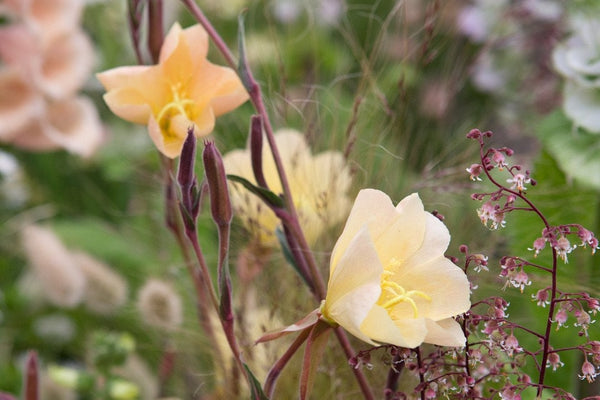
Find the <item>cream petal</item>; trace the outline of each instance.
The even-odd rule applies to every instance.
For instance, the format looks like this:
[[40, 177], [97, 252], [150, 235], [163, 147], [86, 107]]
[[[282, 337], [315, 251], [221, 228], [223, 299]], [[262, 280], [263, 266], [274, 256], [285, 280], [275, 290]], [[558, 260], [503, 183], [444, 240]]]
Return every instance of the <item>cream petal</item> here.
[[[396, 207], [397, 215], [395, 219], [375, 222], [369, 225], [378, 254], [382, 263], [387, 270], [390, 264], [400, 263], [412, 256], [422, 245], [425, 232], [426, 220], [427, 213], [424, 212], [423, 205], [417, 193], [413, 193], [402, 200]], [[378, 233], [373, 232], [376, 229]]]
[[[349, 318], [358, 322], [355, 326], [357, 327], [366, 315], [365, 310], [367, 311], [375, 304], [381, 293], [380, 281], [383, 270], [378, 258], [367, 228], [363, 227], [356, 235], [350, 243], [346, 252], [341, 256], [338, 264], [330, 276], [326, 300], [326, 309], [340, 318]], [[362, 314], [358, 310], [352, 311], [352, 307], [360, 307]], [[346, 327], [343, 323], [332, 315], [339, 324]], [[343, 316], [346, 312], [355, 316]], [[359, 301], [365, 304], [358, 305]]]
[[436, 217], [429, 213], [425, 213], [425, 230], [423, 240], [419, 249], [411, 255], [409, 265], [420, 265], [440, 256], [443, 256], [450, 242], [450, 235], [446, 226]]
[[[350, 243], [361, 228], [368, 224], [371, 235], [379, 235], [387, 223], [394, 221], [397, 217], [397, 212], [388, 195], [381, 191], [373, 189], [363, 189], [358, 194], [355, 201], [342, 233], [335, 245], [332, 253], [330, 265], [330, 276], [334, 272], [340, 258], [346, 251]], [[378, 230], [375, 224], [381, 222], [381, 226]]]
[[[470, 283], [462, 270], [445, 257], [440, 256], [423, 264], [410, 260], [390, 279], [399, 283], [406, 291], [415, 290], [421, 291], [432, 299], [427, 300], [419, 296], [412, 297], [417, 307], [419, 316], [437, 320], [446, 318], [466, 312], [470, 307]], [[412, 308], [408, 307], [395, 309], [396, 317], [412, 318], [413, 314]]]
[[0, 70], [0, 140], [5, 141], [9, 140], [21, 129], [31, 122], [31, 120], [38, 117], [44, 113], [45, 109], [45, 104], [44, 100], [31, 86], [27, 84], [17, 72], [17, 70], [6, 68]]
[[427, 343], [433, 344], [441, 346], [458, 347], [465, 346], [466, 340], [460, 324], [451, 318], [435, 321], [429, 319], [425, 319], [427, 331], [427, 334], [424, 341]]
[[83, 157], [89, 157], [94, 154], [102, 142], [104, 137], [103, 128], [93, 103], [87, 98], [81, 97], [63, 101], [55, 102], [49, 106], [47, 116], [49, 124], [47, 131], [47, 136], [69, 152], [77, 154]]
[[423, 343], [427, 332], [425, 320], [421, 318], [393, 321], [385, 309], [376, 304], [371, 310], [362, 323], [360, 329], [363, 334], [380, 343], [387, 343], [402, 347], [413, 348], [418, 346]]
[[92, 71], [94, 63], [94, 53], [92, 45], [88, 37], [79, 28], [60, 36], [53, 40], [44, 51], [41, 69], [34, 78], [38, 86], [48, 95], [53, 98], [60, 99], [75, 94], [89, 77]]

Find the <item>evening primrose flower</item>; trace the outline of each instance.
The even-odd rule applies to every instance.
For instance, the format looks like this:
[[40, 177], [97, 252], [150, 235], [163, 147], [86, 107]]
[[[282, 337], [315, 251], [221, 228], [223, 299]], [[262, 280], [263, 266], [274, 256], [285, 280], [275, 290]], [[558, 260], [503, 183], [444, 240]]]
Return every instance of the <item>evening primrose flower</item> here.
[[120, 117], [131, 122], [148, 125], [149, 134], [160, 152], [172, 159], [180, 154], [188, 129], [193, 126], [195, 135], [199, 137], [211, 134], [215, 124], [215, 117], [235, 109], [249, 98], [237, 74], [230, 68], [214, 65], [206, 59], [208, 48], [208, 34], [199, 24], [183, 30], [176, 22], [165, 38], [157, 65], [119, 67], [96, 75], [107, 91], [103, 98], [111, 110]]
[[[301, 226], [309, 244], [314, 244], [324, 230], [342, 221], [346, 217], [351, 204], [346, 194], [351, 184], [350, 172], [340, 151], [327, 151], [313, 156], [302, 134], [292, 129], [282, 129], [275, 133], [275, 141], [279, 150], [283, 165], [288, 175], [288, 180]], [[279, 221], [273, 212], [257, 197], [238, 184], [230, 184], [232, 205], [235, 213], [241, 218], [244, 225], [259, 243], [266, 247], [272, 247], [277, 245], [275, 234]], [[225, 155], [223, 160], [227, 173], [240, 176], [255, 184], [251, 163], [250, 150], [235, 150]], [[268, 188], [275, 193], [283, 193], [273, 158], [266, 144], [262, 148], [263, 172]]]
[[463, 346], [466, 340], [460, 326], [452, 317], [465, 312], [470, 308], [469, 283], [463, 271], [443, 255], [450, 241], [449, 232], [442, 222], [430, 213], [424, 211], [423, 205], [417, 194], [411, 194], [394, 207], [389, 197], [383, 192], [372, 189], [364, 189], [358, 194], [343, 232], [336, 244], [331, 255], [330, 272], [327, 294], [320, 309], [322, 319], [339, 325], [358, 338], [373, 345], [384, 343], [411, 348], [418, 346], [423, 342], [446, 346]]

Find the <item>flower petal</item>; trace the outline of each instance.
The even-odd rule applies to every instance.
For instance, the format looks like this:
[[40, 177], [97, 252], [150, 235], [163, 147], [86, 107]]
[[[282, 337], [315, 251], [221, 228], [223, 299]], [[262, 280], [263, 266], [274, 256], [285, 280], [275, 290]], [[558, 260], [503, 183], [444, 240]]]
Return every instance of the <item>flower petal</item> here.
[[116, 68], [97, 74], [97, 78], [107, 90], [104, 99], [111, 111], [123, 119], [140, 124], [147, 124], [151, 113], [157, 113], [164, 105], [167, 94], [160, 68], [153, 66], [130, 66]]
[[430, 319], [426, 319], [427, 334], [424, 341], [433, 344], [441, 346], [458, 347], [465, 346], [466, 340], [460, 324], [450, 317], [439, 321], [434, 321]]
[[45, 109], [44, 100], [31, 86], [26, 83], [15, 69], [9, 68], [0, 69], [0, 102], [0, 140], [5, 141], [9, 140], [21, 129], [31, 122], [31, 120], [41, 115]]
[[[340, 257], [344, 254], [348, 248], [349, 244], [354, 238], [359, 230], [371, 221], [393, 221], [397, 216], [396, 210], [387, 194], [375, 189], [363, 189], [358, 194], [351, 210], [344, 229], [335, 246], [332, 252], [330, 267], [330, 279], [338, 265]], [[370, 232], [372, 237], [376, 237], [385, 229], [385, 225], [378, 228], [376, 224], [371, 223]]]
[[207, 57], [209, 44], [207, 33], [201, 25], [197, 24], [183, 30], [177, 21], [171, 28], [164, 39], [159, 58], [159, 63], [162, 64], [174, 53], [182, 40], [187, 44], [189, 44], [190, 56], [192, 60], [201, 60]]
[[419, 346], [425, 339], [427, 332], [426, 326], [424, 318], [400, 320], [393, 321], [390, 317], [388, 313], [383, 307], [376, 305], [371, 310], [360, 326], [361, 332], [366, 336], [378, 342], [391, 344], [402, 347], [413, 348]]
[[371, 309], [381, 294], [380, 280], [383, 269], [380, 263], [366, 227], [362, 228], [352, 240], [347, 252], [342, 255], [336, 268], [329, 281], [327, 295], [323, 309], [325, 317], [333, 320], [354, 335], [370, 343], [360, 331], [360, 325]]
[[51, 97], [56, 99], [63, 98], [72, 95], [83, 85], [90, 75], [92, 71], [94, 62], [94, 53], [92, 45], [89, 39], [82, 30], [76, 29], [58, 37], [47, 45], [43, 53], [42, 63], [40, 71], [34, 77], [36, 84], [47, 94]]
[[[462, 270], [445, 257], [439, 257], [422, 264], [415, 260], [409, 260], [401, 270], [390, 279], [401, 284], [407, 291], [418, 290], [430, 297], [431, 301], [418, 296], [412, 296], [418, 310], [419, 316], [439, 320], [466, 312], [470, 307], [470, 285], [466, 276]], [[413, 309], [406, 303], [403, 308], [397, 307], [394, 310], [396, 317], [413, 318]]]
[[[401, 263], [408, 258], [422, 246], [425, 232], [426, 220], [427, 213], [425, 213], [422, 203], [417, 193], [413, 193], [402, 200], [396, 207], [397, 214], [395, 218], [390, 220], [384, 220], [369, 225], [379, 257], [383, 265], [387, 268], [390, 263], [394, 264]], [[378, 234], [373, 231], [378, 229]]]

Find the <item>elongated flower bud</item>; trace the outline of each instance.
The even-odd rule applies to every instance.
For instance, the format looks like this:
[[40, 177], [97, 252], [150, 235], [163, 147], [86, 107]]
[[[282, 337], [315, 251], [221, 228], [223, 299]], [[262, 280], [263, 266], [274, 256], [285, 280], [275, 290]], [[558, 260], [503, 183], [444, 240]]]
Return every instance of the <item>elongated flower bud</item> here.
[[39, 372], [37, 352], [31, 350], [28, 354], [26, 364], [25, 378], [24, 399], [27, 400], [39, 400]]
[[262, 119], [260, 115], [253, 115], [251, 119], [250, 136], [250, 151], [252, 168], [257, 184], [263, 187], [268, 188], [266, 181], [264, 177], [262, 161], [263, 133]]
[[204, 167], [209, 189], [210, 203], [212, 216], [215, 222], [218, 226], [222, 226], [230, 224], [233, 214], [228, 189], [224, 165], [221, 155], [213, 142], [206, 141], [203, 155]]

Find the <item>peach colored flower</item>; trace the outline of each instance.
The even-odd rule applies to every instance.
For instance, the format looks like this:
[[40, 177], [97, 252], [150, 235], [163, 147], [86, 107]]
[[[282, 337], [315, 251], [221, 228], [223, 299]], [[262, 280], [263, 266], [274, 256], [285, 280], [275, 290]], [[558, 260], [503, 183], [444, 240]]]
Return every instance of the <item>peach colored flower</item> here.
[[6, 11], [19, 17], [32, 29], [39, 33], [43, 33], [44, 39], [53, 39], [57, 36], [74, 30], [79, 24], [80, 19], [84, 4], [83, 0], [3, 0], [2, 6]]
[[94, 63], [94, 56], [93, 47], [87, 35], [80, 29], [74, 29], [49, 39], [42, 33], [37, 33], [23, 24], [14, 24], [0, 29], [0, 58], [11, 67], [18, 70], [29, 83], [51, 99], [62, 99], [74, 95], [90, 76]]
[[119, 117], [138, 124], [147, 124], [150, 136], [159, 150], [168, 157], [173, 158], [180, 154], [189, 127], [193, 125], [196, 136], [205, 136], [212, 132], [215, 124], [215, 117], [230, 111], [239, 106], [248, 99], [248, 95], [236, 74], [232, 69], [211, 64], [206, 58], [208, 50], [208, 35], [199, 24], [183, 30], [176, 22], [166, 36], [157, 65], [120, 67], [98, 74], [98, 78], [107, 91], [104, 98], [110, 109]]
[[404, 198], [395, 208], [386, 193], [372, 189], [365, 189], [358, 194], [343, 232], [332, 252], [327, 295], [321, 306], [322, 319], [338, 324], [358, 338], [370, 344], [384, 343], [413, 348], [424, 342], [446, 346], [464, 346], [465, 338], [460, 326], [452, 317], [465, 312], [470, 308], [470, 287], [466, 276], [462, 270], [443, 256], [450, 240], [448, 230], [440, 220], [425, 211], [417, 193]]
[[[337, 151], [327, 151], [313, 156], [302, 134], [294, 130], [284, 129], [275, 133], [275, 139], [288, 179], [301, 226], [309, 244], [314, 244], [322, 233], [327, 229], [342, 221], [347, 215], [351, 205], [347, 195], [351, 182], [351, 176], [342, 154]], [[270, 247], [278, 244], [274, 233], [280, 222], [273, 212], [257, 197], [238, 184], [234, 183], [230, 185], [232, 205], [237, 216], [241, 218], [243, 224], [262, 245]], [[225, 155], [223, 159], [227, 173], [240, 176], [254, 183], [249, 149], [232, 151]], [[263, 171], [268, 187], [275, 193], [280, 194], [282, 190], [274, 161], [266, 143], [263, 147]]]

